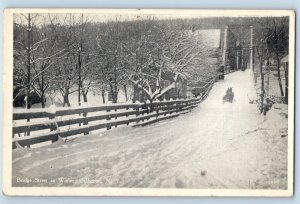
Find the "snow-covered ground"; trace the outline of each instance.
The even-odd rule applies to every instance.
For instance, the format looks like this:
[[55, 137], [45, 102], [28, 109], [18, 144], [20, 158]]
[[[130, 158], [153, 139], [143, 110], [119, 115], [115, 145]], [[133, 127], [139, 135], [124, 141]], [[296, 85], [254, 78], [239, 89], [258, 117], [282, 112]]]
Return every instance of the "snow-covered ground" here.
[[[83, 97], [81, 94], [81, 100], [82, 106], [97, 106], [104, 105], [103, 102], [102, 96], [100, 92], [100, 90], [90, 90], [87, 95], [88, 102], [86, 103], [83, 102]], [[52, 94], [52, 97], [46, 96], [46, 104], [45, 102], [46, 109], [56, 107], [58, 109], [63, 107], [63, 98], [61, 94], [57, 91]], [[72, 108], [78, 106], [78, 93], [76, 92], [69, 95], [69, 100]], [[126, 98], [123, 90], [120, 90], [118, 96], [118, 102], [120, 103], [124, 103], [126, 102]], [[30, 111], [38, 111], [45, 110], [45, 109], [42, 109], [42, 107], [41, 103], [35, 103], [37, 104], [32, 104]], [[29, 111], [25, 108], [27, 107], [14, 107], [14, 112], [20, 112]], [[132, 98], [132, 89], [129, 85], [127, 88], [129, 98]], [[105, 92], [105, 104], [109, 104], [113, 102], [107, 100], [108, 98], [108, 92]]]
[[[226, 75], [225, 80], [216, 83], [207, 99], [191, 112], [176, 118], [153, 124], [148, 126], [135, 128], [131, 127], [118, 128], [95, 135], [89, 135], [66, 142], [60, 141], [48, 146], [34, 149], [17, 149], [13, 151], [13, 186], [81, 186], [90, 187], [99, 186], [177, 188], [188, 188], [273, 189], [285, 189], [287, 185], [287, 105], [276, 105], [264, 116], [260, 114], [255, 104], [249, 104], [249, 98], [256, 97], [252, 76], [248, 69], [244, 72], [238, 72]], [[228, 87], [232, 87], [236, 98], [233, 103], [223, 103], [222, 99]]]

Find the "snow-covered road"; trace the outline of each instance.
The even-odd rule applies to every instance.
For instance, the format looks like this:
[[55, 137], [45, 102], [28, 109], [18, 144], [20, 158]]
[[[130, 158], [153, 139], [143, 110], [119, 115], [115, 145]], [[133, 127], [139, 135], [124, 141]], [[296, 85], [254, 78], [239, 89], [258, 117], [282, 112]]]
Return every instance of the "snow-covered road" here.
[[[255, 98], [255, 92], [251, 74], [248, 69], [244, 72], [237, 72], [226, 76], [225, 80], [216, 83], [207, 99], [190, 113], [179, 117], [147, 126], [134, 128], [130, 127], [119, 128], [104, 132], [100, 135], [90, 135], [78, 138], [69, 142], [60, 141], [48, 146], [34, 149], [18, 149], [13, 151], [13, 186], [110, 186], [133, 187], [184, 188], [246, 188], [283, 189], [287, 187], [287, 137], [282, 137], [283, 132], [287, 130], [287, 107], [282, 105], [277, 109], [272, 109], [266, 117], [259, 114], [256, 105], [250, 104], [248, 98]], [[222, 99], [228, 87], [232, 87], [236, 98], [232, 104], [228, 103], [223, 104]], [[51, 177], [54, 181], [50, 182]]]

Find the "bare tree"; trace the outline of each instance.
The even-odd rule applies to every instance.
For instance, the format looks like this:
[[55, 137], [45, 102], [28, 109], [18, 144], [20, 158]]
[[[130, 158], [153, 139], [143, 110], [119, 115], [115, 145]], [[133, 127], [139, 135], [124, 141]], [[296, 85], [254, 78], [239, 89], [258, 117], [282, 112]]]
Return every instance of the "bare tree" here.
[[75, 37], [76, 21], [75, 16], [71, 14], [65, 14], [61, 20], [62, 27], [60, 26], [57, 33], [59, 40], [59, 44], [64, 51], [64, 57], [57, 64], [55, 71], [56, 78], [54, 82], [55, 89], [58, 89], [63, 97], [63, 106], [68, 105], [66, 106], [71, 106], [69, 99], [69, 95], [77, 91], [74, 87], [78, 81], [77, 74], [77, 46]]
[[59, 48], [58, 43], [57, 35], [54, 34], [57, 30], [55, 24], [48, 25], [44, 22], [53, 22], [52, 16], [48, 15], [43, 17], [42, 21], [43, 23], [39, 29], [38, 36], [39, 39], [44, 40], [36, 50], [37, 50], [35, 57], [33, 61], [33, 67], [35, 74], [34, 79], [37, 83], [33, 83], [33, 88], [41, 97], [42, 108], [46, 107], [45, 106], [45, 95], [48, 89], [52, 83], [56, 76], [52, 74], [53, 72], [53, 67], [59, 60], [63, 58], [65, 54], [64, 52], [64, 48]]
[[272, 26], [268, 29], [268, 33], [269, 35], [267, 42], [268, 48], [269, 49], [272, 56], [276, 61], [278, 80], [279, 89], [280, 91], [281, 97], [284, 97], [284, 93], [283, 88], [281, 74], [280, 66], [280, 62], [283, 57], [288, 54], [288, 19], [286, 18], [272, 18], [271, 25]]
[[[39, 30], [36, 24], [37, 19], [39, 16], [38, 14], [34, 14], [28, 13], [27, 15], [23, 14], [18, 15], [14, 17], [19, 19], [19, 26], [21, 30], [26, 31], [26, 35], [19, 35], [20, 39], [15, 39], [14, 48], [14, 55], [16, 56], [16, 60], [20, 60], [22, 62], [16, 66], [22, 66], [24, 63], [26, 67], [26, 80], [22, 81], [26, 84], [21, 84], [22, 88], [20, 89], [18, 94], [22, 94], [25, 89], [26, 91], [26, 108], [29, 109], [31, 108], [31, 88], [35, 89], [34, 85], [36, 77], [34, 74], [38, 75], [41, 73], [33, 73], [35, 66], [36, 61], [35, 58], [37, 51], [40, 47], [47, 39], [43, 37], [41, 38], [37, 37], [39, 34]], [[22, 67], [18, 70], [22, 72]], [[18, 43], [21, 46], [17, 46]]]
[[[191, 74], [201, 67], [204, 54], [202, 43], [199, 39], [198, 33], [187, 30], [180, 30], [177, 24], [167, 27], [158, 26], [154, 32], [154, 36], [148, 35], [147, 45], [151, 40], [156, 39], [154, 42], [155, 46], [153, 46], [148, 58], [153, 60], [151, 63], [146, 63], [147, 69], [139, 69], [133, 76], [131, 80], [133, 83], [143, 90], [149, 100], [153, 101], [161, 97], [171, 90], [175, 88], [178, 77], [181, 77], [186, 79], [191, 77]], [[162, 73], [168, 73], [173, 78], [169, 85], [163, 87], [161, 83], [162, 78]]]
[[96, 48], [97, 52], [96, 53], [98, 64], [97, 62], [98, 72], [98, 79], [108, 85], [109, 89], [109, 94], [113, 103], [116, 103], [118, 100], [118, 95], [120, 87], [124, 86], [128, 80], [128, 73], [130, 57], [132, 55], [131, 50], [127, 47], [129, 40], [130, 35], [129, 28], [126, 28], [126, 26], [119, 22], [109, 22], [102, 27], [98, 31], [96, 42], [97, 47]]

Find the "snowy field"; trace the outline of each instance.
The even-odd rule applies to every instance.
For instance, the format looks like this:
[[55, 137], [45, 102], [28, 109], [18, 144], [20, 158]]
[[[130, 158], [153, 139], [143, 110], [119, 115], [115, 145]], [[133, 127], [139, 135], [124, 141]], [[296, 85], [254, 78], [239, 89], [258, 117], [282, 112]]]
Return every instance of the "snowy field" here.
[[[287, 125], [287, 105], [276, 105], [264, 116], [260, 114], [255, 104], [249, 104], [249, 98], [255, 98], [256, 94], [251, 73], [247, 70], [243, 72], [238, 72], [226, 75], [225, 80], [216, 83], [207, 99], [190, 113], [168, 120], [143, 127], [127, 127], [110, 130], [97, 135], [89, 135], [66, 142], [60, 141], [45, 147], [30, 149], [19, 149], [13, 150], [13, 186], [49, 186], [118, 187], [191, 188], [268, 189], [287, 189], [287, 152], [288, 148]], [[223, 103], [222, 99], [228, 87], [232, 87], [236, 98], [233, 103]]]

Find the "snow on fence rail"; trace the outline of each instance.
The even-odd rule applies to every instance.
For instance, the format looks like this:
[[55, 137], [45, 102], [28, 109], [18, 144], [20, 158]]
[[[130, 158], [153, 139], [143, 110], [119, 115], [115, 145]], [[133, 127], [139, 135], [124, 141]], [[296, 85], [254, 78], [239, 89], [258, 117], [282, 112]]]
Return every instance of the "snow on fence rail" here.
[[[214, 83], [210, 81], [210, 84], [205, 92], [201, 97], [192, 99], [173, 100], [149, 103], [116, 104], [114, 104], [96, 107], [83, 107], [71, 109], [64, 109], [51, 112], [47, 112], [46, 110], [33, 112], [27, 112], [13, 113], [13, 121], [26, 120], [27, 122], [13, 126], [13, 136], [12, 147], [16, 148], [19, 146], [26, 147], [30, 147], [31, 145], [49, 141], [55, 142], [60, 138], [82, 134], [86, 135], [93, 131], [103, 129], [110, 129], [121, 125], [142, 126], [148, 125], [159, 121], [175, 117], [188, 112], [195, 107], [206, 98]], [[62, 128], [71, 125], [75, 125], [78, 127], [61, 130]], [[66, 117], [68, 118], [59, 120], [58, 117]], [[32, 119], [38, 119], [38, 122], [32, 122]], [[31, 133], [38, 133], [42, 131], [43, 133], [31, 135]], [[74, 118], [70, 117], [75, 115], [78, 116]], [[44, 117], [45, 122], [41, 121]], [[20, 135], [24, 133], [24, 137]]]

